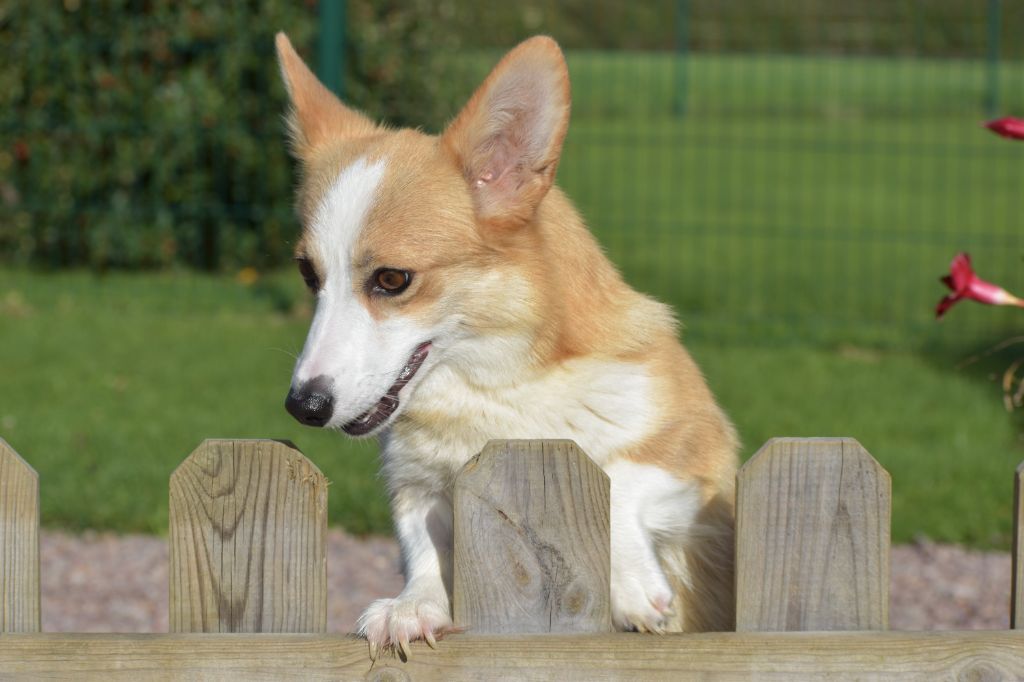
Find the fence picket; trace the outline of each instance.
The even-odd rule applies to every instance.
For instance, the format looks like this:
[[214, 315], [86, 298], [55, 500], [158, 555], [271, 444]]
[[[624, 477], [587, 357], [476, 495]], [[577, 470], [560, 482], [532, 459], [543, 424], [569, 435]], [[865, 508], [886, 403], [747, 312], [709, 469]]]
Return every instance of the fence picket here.
[[268, 440], [206, 440], [173, 472], [170, 482], [170, 628], [172, 632], [324, 632], [326, 628], [326, 478], [292, 443]]
[[490, 442], [459, 474], [454, 490], [455, 538], [454, 583], [454, 620], [480, 634], [575, 632], [611, 632], [609, 543], [610, 533], [609, 479], [574, 442], [565, 440], [512, 440]]
[[1014, 480], [1014, 504], [1012, 552], [1012, 585], [1011, 608], [1011, 629], [1024, 629], [1024, 461], [1016, 469]]
[[0, 437], [0, 633], [31, 633], [40, 631], [39, 544], [39, 502], [37, 473]]
[[819, 630], [885, 630], [888, 626], [891, 485], [889, 475], [855, 439], [778, 438], [770, 440], [743, 466], [737, 477], [737, 631]]

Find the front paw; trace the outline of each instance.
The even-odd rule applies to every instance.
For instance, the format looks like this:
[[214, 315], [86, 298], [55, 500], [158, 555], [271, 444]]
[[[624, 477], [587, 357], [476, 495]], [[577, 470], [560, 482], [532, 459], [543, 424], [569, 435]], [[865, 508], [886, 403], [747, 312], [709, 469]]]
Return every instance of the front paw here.
[[663, 576], [648, 576], [648, 580], [642, 580], [640, 576], [623, 572], [627, 574], [613, 577], [611, 593], [613, 623], [618, 629], [663, 634], [672, 614], [671, 605], [673, 595]]
[[358, 634], [366, 638], [369, 644], [371, 658], [376, 658], [378, 652], [389, 648], [401, 651], [407, 659], [410, 653], [409, 642], [422, 638], [432, 648], [444, 634], [456, 631], [449, 614], [447, 606], [431, 599], [401, 596], [391, 599], [381, 599], [373, 602], [357, 621]]

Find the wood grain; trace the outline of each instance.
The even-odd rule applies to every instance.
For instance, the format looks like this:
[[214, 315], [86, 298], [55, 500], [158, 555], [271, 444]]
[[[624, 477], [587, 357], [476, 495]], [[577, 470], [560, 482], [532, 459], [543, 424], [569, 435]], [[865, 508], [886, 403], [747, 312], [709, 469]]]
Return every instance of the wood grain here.
[[1012, 548], [1012, 584], [1011, 607], [1011, 628], [1024, 629], [1024, 461], [1016, 469], [1014, 480], [1014, 526]]
[[888, 628], [891, 484], [888, 473], [853, 439], [810, 439], [784, 438], [770, 440], [737, 474], [737, 631], [849, 630], [882, 630]]
[[932, 632], [719, 633], [655, 636], [630, 633], [591, 635], [449, 635], [434, 652], [418, 641], [408, 662], [386, 657], [371, 666], [365, 642], [341, 635], [195, 635], [103, 635], [19, 634], [0, 637], [0, 676], [6, 681], [48, 679], [84, 681], [217, 680], [407, 680], [449, 682], [483, 679], [557, 681], [714, 680], [874, 680], [885, 682], [892, 680], [1024, 680], [1024, 630], [1002, 631]]
[[326, 559], [327, 481], [320, 471], [290, 443], [270, 440], [206, 440], [173, 472], [170, 482], [170, 627], [172, 632], [324, 632], [326, 628]]
[[39, 498], [37, 473], [0, 437], [0, 633], [31, 633], [40, 631], [39, 544]]
[[609, 515], [609, 479], [574, 442], [566, 440], [493, 441], [461, 471], [454, 488], [455, 530], [453, 607], [455, 623], [470, 627], [474, 633], [605, 632], [612, 631], [610, 610]]

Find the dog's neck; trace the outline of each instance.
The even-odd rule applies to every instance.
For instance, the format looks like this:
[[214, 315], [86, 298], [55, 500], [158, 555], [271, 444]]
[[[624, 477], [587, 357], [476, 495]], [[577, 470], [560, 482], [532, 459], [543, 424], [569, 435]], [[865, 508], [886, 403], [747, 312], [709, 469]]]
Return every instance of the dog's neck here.
[[[656, 339], [665, 334], [675, 335], [675, 323], [671, 309], [631, 289], [603, 253], [601, 248], [571, 203], [557, 187], [553, 187], [538, 209], [534, 223], [530, 228], [531, 247], [539, 256], [530, 262], [535, 266], [534, 281], [541, 283], [537, 294], [541, 297], [544, 314], [540, 315], [533, 351], [537, 368], [556, 366], [569, 359], [588, 357], [621, 360], [634, 360]], [[624, 319], [631, 323], [622, 325]]]

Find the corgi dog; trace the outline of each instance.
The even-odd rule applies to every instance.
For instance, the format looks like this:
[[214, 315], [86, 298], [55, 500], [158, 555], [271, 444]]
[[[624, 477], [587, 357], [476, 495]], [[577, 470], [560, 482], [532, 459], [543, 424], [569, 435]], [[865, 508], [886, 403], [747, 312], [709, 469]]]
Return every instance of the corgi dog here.
[[277, 34], [277, 52], [291, 107], [288, 116], [292, 150], [301, 171], [296, 208], [304, 230], [294, 252], [300, 273], [315, 297], [315, 315], [292, 377], [285, 408], [302, 424], [338, 429], [354, 437], [377, 436], [406, 580], [401, 594], [369, 605], [357, 626], [374, 653], [387, 646], [407, 651], [410, 640], [433, 641], [456, 628], [450, 613], [453, 516], [450, 491], [459, 469], [492, 439], [572, 439], [609, 475], [611, 502], [611, 596], [616, 628], [652, 632], [726, 630], [734, 628], [733, 566], [734, 490], [738, 443], [734, 429], [714, 399], [698, 367], [678, 341], [678, 327], [669, 308], [631, 289], [612, 265], [568, 199], [553, 183], [569, 121], [570, 90], [567, 66], [557, 42], [545, 36], [525, 40], [502, 59], [440, 136], [382, 126], [340, 102], [308, 69], [284, 34]]

